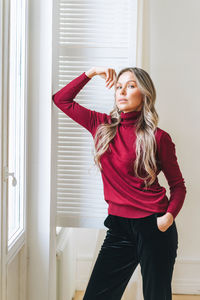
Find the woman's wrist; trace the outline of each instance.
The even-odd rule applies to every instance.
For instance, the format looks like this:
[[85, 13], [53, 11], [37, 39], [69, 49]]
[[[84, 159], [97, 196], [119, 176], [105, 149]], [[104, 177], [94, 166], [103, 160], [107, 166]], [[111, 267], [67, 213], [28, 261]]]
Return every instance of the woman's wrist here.
[[93, 67], [91, 68], [87, 71], [85, 73], [87, 77], [91, 78], [96, 75], [95, 68]]
[[172, 223], [174, 220], [174, 219], [173, 215], [169, 212], [168, 211], [165, 215], [168, 222]]

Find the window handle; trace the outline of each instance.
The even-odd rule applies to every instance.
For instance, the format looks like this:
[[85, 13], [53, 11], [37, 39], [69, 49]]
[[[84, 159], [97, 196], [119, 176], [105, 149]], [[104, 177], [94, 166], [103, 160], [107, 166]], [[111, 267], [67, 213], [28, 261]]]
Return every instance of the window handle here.
[[12, 178], [12, 185], [15, 186], [17, 185], [17, 181], [15, 175], [14, 177], [14, 172], [8, 172], [8, 168], [6, 166], [4, 169], [4, 181], [6, 181], [10, 175], [11, 177], [12, 175], [13, 180]]

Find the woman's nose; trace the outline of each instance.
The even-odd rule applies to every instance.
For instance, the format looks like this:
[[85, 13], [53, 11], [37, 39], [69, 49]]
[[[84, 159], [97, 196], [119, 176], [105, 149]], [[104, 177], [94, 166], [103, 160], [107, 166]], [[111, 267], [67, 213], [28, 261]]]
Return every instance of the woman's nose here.
[[120, 94], [124, 94], [125, 90], [126, 89], [121, 89]]

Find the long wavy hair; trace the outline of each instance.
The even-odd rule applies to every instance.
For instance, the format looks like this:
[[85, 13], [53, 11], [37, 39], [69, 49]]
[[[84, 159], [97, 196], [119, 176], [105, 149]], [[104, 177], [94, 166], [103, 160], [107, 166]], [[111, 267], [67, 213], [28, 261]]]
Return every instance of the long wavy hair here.
[[[128, 71], [133, 73], [135, 76], [137, 85], [139, 89], [143, 96], [143, 105], [140, 117], [138, 119], [135, 125], [136, 141], [133, 146], [136, 152], [136, 158], [133, 165], [133, 169], [136, 177], [144, 180], [145, 186], [145, 190], [155, 181], [157, 168], [156, 163], [156, 151], [157, 147], [155, 137], [155, 133], [157, 126], [159, 118], [155, 108], [156, 91], [153, 83], [148, 73], [144, 70], [140, 68], [136, 67], [129, 67], [127, 68], [121, 69], [117, 76], [114, 87], [115, 87], [118, 80], [121, 74]], [[110, 113], [111, 119], [111, 124], [100, 124], [97, 129], [94, 139], [94, 161], [101, 171], [102, 169], [101, 163], [100, 161], [101, 155], [109, 149], [110, 150], [109, 144], [114, 138], [116, 134], [118, 125], [121, 120], [121, 112], [114, 101], [114, 107]], [[142, 178], [140, 172], [142, 170], [146, 172], [147, 176]], [[116, 88], [115, 89], [115, 98], [116, 96]]]

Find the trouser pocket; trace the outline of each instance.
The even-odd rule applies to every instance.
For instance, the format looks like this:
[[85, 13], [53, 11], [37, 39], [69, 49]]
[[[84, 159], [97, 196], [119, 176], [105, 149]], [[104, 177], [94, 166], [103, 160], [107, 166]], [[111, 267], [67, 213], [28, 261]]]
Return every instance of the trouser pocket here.
[[111, 215], [108, 215], [104, 221], [104, 226], [110, 229], [111, 227], [112, 220], [111, 219]]
[[156, 228], [158, 231], [162, 233], [166, 233], [170, 231], [174, 226], [176, 228], [175, 220], [173, 220], [173, 222], [168, 228], [166, 231], [161, 231], [158, 227], [157, 222], [157, 218], [162, 216], [166, 214], [164, 213], [156, 213], [154, 217], [155, 217], [155, 222]]
[[109, 214], [104, 221], [104, 226], [108, 228], [109, 229], [108, 232], [113, 234], [116, 235], [123, 236], [127, 236], [129, 231], [129, 225], [128, 220], [127, 218], [118, 216], [112, 215]]

